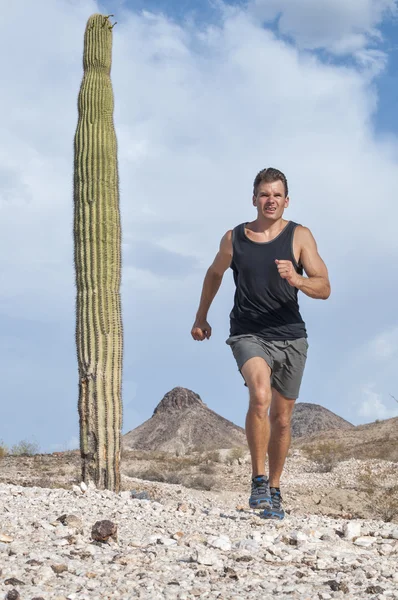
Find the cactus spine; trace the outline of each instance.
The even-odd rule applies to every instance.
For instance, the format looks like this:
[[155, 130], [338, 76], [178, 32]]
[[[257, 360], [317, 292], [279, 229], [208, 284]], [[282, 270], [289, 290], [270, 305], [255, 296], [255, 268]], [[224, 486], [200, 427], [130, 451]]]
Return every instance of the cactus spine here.
[[110, 76], [112, 43], [112, 27], [107, 16], [95, 14], [88, 19], [84, 37], [83, 76], [78, 99], [78, 120], [74, 141], [74, 255], [77, 295], [76, 300], [76, 339], [79, 379], [80, 446], [82, 461], [82, 478], [86, 483], [93, 482], [98, 488], [118, 491], [120, 487], [120, 463], [122, 410], [121, 387], [123, 339], [120, 292], [121, 272], [121, 234], [116, 136], [113, 121], [114, 100]]

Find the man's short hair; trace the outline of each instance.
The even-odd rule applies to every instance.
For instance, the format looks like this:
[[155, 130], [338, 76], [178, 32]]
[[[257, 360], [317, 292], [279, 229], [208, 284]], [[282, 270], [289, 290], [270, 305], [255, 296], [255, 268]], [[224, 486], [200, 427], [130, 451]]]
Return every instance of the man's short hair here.
[[285, 176], [282, 172], [277, 169], [273, 168], [265, 168], [258, 173], [255, 178], [253, 185], [253, 195], [257, 197], [257, 193], [259, 185], [264, 182], [268, 183], [272, 183], [279, 180], [284, 184], [285, 192], [285, 197], [289, 196], [288, 195], [288, 185], [287, 180]]

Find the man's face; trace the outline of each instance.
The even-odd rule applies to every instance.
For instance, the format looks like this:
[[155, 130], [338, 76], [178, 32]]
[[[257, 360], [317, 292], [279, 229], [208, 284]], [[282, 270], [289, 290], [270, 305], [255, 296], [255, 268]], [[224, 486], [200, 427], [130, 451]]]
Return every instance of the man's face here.
[[266, 218], [275, 221], [281, 218], [285, 209], [289, 203], [289, 197], [285, 197], [285, 189], [282, 181], [279, 180], [271, 183], [262, 182], [258, 187], [256, 196], [253, 196], [253, 205], [257, 207], [258, 215]]

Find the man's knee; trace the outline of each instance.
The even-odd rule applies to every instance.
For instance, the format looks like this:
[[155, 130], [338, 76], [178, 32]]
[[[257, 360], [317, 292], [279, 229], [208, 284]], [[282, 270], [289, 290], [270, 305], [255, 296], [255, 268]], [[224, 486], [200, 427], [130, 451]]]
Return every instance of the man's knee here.
[[291, 423], [291, 416], [292, 416], [290, 411], [286, 411], [280, 412], [275, 413], [271, 411], [270, 416], [270, 422], [273, 427], [277, 427], [281, 432], [285, 432], [290, 431]]
[[255, 414], [260, 418], [265, 418], [268, 414], [268, 413], [272, 398], [271, 390], [269, 390], [262, 388], [254, 389], [250, 390], [250, 398], [249, 411]]

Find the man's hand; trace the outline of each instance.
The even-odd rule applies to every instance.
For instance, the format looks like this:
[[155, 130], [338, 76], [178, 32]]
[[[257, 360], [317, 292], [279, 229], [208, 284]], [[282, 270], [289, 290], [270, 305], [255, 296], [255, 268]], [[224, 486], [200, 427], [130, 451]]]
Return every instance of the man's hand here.
[[196, 319], [192, 328], [191, 333], [194, 340], [198, 341], [202, 341], [205, 339], [209, 339], [211, 335], [212, 331], [211, 327], [208, 322], [204, 319]]
[[289, 284], [293, 287], [297, 287], [298, 282], [299, 280], [299, 276], [295, 270], [292, 262], [288, 260], [275, 260], [279, 274], [282, 279], [286, 279]]

